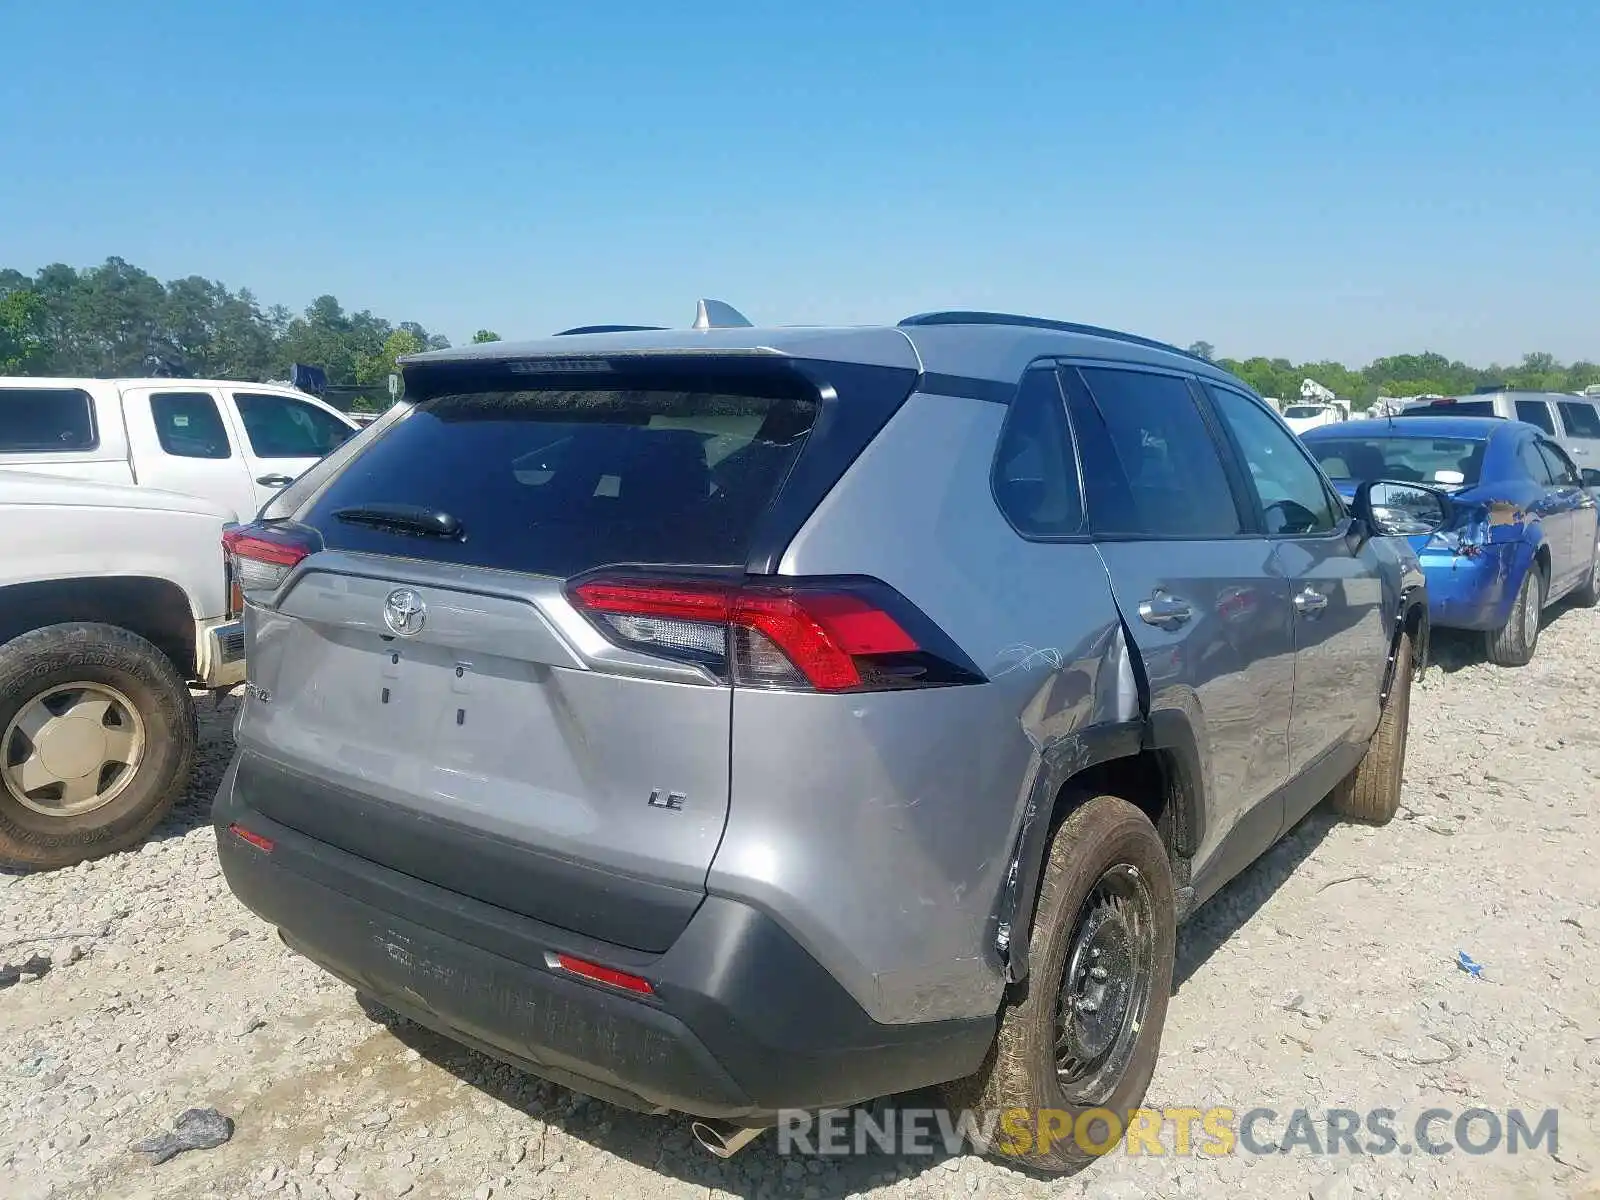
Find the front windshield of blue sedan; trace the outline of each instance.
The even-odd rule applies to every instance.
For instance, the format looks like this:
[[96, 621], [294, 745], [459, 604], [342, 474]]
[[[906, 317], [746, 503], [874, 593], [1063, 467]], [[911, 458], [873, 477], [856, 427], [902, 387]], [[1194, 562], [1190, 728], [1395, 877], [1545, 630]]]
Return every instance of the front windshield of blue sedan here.
[[1369, 436], [1308, 439], [1308, 447], [1331, 479], [1359, 481], [1381, 479], [1470, 488], [1479, 482], [1486, 441], [1482, 439], [1440, 438], [1393, 436]]

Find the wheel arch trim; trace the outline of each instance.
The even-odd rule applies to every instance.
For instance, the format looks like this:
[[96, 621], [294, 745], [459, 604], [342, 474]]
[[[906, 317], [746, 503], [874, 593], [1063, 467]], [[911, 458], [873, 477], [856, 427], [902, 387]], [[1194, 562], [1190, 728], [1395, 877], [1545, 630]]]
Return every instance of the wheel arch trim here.
[[[1090, 797], [1072, 795], [1071, 782], [1093, 767], [1151, 752], [1161, 755], [1163, 774], [1167, 776], [1169, 803], [1176, 803], [1168, 852], [1177, 868], [1188, 861], [1204, 838], [1206, 802], [1197, 738], [1182, 710], [1159, 710], [1151, 717], [1101, 723], [1070, 733], [1043, 750], [1028, 793], [1021, 822], [993, 922], [993, 944], [1008, 984], [1025, 979], [1029, 970], [1028, 940], [1046, 855], [1052, 832], [1071, 809]], [[1193, 890], [1181, 885], [1178, 889], [1180, 917]]]

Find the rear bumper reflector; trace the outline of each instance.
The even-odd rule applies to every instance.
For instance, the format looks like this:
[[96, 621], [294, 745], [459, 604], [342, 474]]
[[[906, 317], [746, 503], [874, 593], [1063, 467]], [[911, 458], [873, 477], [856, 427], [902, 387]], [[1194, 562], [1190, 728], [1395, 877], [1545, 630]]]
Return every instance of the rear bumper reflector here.
[[591, 963], [563, 953], [547, 952], [545, 956], [546, 964], [553, 970], [563, 971], [586, 979], [640, 994], [652, 994], [654, 989], [647, 979], [610, 968]]
[[231, 823], [228, 830], [239, 839], [256, 848], [266, 853], [271, 853], [275, 848], [275, 844], [272, 840], [251, 831], [236, 823]]

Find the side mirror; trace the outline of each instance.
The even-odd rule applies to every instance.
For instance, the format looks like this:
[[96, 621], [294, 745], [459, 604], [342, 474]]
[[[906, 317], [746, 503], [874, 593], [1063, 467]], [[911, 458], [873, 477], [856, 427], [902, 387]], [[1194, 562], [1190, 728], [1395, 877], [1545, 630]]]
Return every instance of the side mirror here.
[[1600, 469], [1592, 468], [1583, 468], [1580, 473], [1581, 485], [1585, 488], [1600, 488]]
[[1415, 536], [1432, 534], [1449, 524], [1452, 508], [1449, 496], [1440, 490], [1408, 482], [1376, 480], [1362, 483], [1357, 489], [1351, 507], [1352, 514], [1360, 519], [1375, 536]]

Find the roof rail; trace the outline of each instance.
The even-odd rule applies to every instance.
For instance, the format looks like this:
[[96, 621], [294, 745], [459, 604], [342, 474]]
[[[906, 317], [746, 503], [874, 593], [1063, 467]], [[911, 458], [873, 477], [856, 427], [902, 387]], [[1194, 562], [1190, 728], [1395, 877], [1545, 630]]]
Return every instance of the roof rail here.
[[942, 311], [914, 315], [899, 322], [899, 326], [906, 327], [953, 325], [1001, 325], [1036, 328], [1104, 338], [1164, 351], [1203, 362], [1210, 362], [1200, 356], [1166, 343], [1132, 334], [1095, 326], [1013, 314], [975, 311]]
[[562, 336], [607, 333], [656, 331], [662, 330], [666, 327], [655, 326], [602, 324], [575, 327], [561, 331], [553, 336]]
[[715, 328], [749, 328], [753, 325], [743, 314], [726, 303], [712, 299], [702, 299], [698, 302], [696, 319], [692, 327], [697, 330], [705, 330]]

